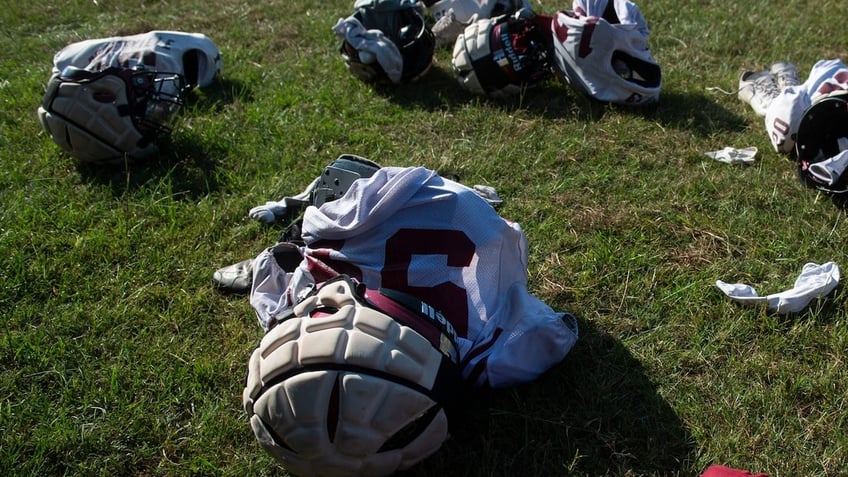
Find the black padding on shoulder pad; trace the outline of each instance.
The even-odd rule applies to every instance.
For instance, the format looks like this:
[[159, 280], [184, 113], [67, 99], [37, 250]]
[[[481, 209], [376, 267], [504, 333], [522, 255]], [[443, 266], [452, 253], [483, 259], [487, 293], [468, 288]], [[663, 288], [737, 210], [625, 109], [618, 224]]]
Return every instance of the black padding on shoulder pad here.
[[627, 65], [633, 72], [637, 73], [637, 75], [631, 74], [626, 77], [622, 76], [624, 80], [649, 88], [655, 88], [661, 84], [662, 74], [661, 68], [659, 64], [646, 61], [635, 57], [619, 50], [613, 52], [611, 62], [620, 61]]
[[287, 272], [294, 272], [303, 260], [303, 257], [298, 246], [295, 244], [287, 242], [281, 242], [274, 246], [271, 251], [276, 262], [280, 267], [283, 270]]
[[342, 169], [358, 173], [363, 178], [371, 177], [381, 166], [374, 162], [360, 156], [349, 154], [343, 154], [328, 165]]
[[798, 160], [814, 163], [835, 155], [839, 153], [837, 140], [842, 137], [848, 137], [848, 92], [825, 97], [809, 107], [802, 117], [796, 138], [796, 152]]

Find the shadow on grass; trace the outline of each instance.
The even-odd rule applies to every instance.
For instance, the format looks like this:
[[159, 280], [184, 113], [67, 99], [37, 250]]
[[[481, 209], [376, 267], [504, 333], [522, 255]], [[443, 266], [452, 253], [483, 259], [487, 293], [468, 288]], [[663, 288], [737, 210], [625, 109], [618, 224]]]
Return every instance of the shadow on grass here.
[[688, 475], [696, 449], [692, 437], [669, 404], [660, 396], [638, 361], [616, 339], [587, 323], [581, 323], [581, 339], [563, 363], [533, 383], [474, 397], [469, 403], [466, 420], [436, 455], [403, 474], [409, 476], [442, 475], [482, 476], [645, 475]]
[[[159, 154], [147, 160], [94, 166], [78, 166], [77, 170], [85, 182], [93, 183], [108, 184], [116, 197], [156, 182], [167, 181], [169, 190], [174, 196], [192, 200], [216, 191], [220, 186], [216, 171], [218, 163], [227, 154], [221, 147], [204, 141], [184, 128], [179, 135], [171, 134], [158, 139]], [[245, 88], [239, 83], [219, 78], [213, 85], [199, 93], [191, 92], [186, 99], [186, 105], [180, 114], [197, 116], [220, 109], [225, 105], [234, 101], [236, 97], [245, 98]], [[178, 117], [177, 122], [186, 119]]]
[[642, 115], [657, 122], [664, 127], [685, 130], [704, 137], [720, 132], [741, 131], [750, 126], [750, 119], [733, 113], [716, 100], [716, 95], [709, 95], [699, 92], [687, 91], [683, 92], [662, 90], [659, 103], [635, 107], [602, 103], [578, 92], [566, 84], [555, 78], [525, 90], [523, 94], [500, 99], [479, 97], [463, 90], [458, 84], [452, 72], [444, 67], [434, 66], [425, 76], [416, 82], [402, 86], [388, 85], [375, 86], [375, 92], [407, 108], [419, 108], [432, 111], [460, 105], [479, 100], [508, 110], [523, 109], [529, 113], [552, 119], [571, 118], [584, 121], [599, 121], [611, 109], [628, 114]]
[[123, 164], [96, 166], [79, 166], [77, 169], [84, 182], [102, 184], [108, 184], [116, 197], [133, 192], [146, 186], [162, 188], [153, 184], [165, 181], [169, 184], [167, 188], [173, 196], [192, 200], [216, 191], [219, 187], [216, 171], [218, 159], [226, 154], [218, 148], [205, 144], [197, 138], [183, 135], [178, 141], [171, 138], [163, 138], [158, 141], [160, 151], [159, 155], [145, 161], [139, 161]]
[[194, 91], [186, 96], [186, 109], [192, 110], [192, 114], [200, 116], [201, 115], [213, 112], [220, 112], [224, 106], [232, 103], [237, 100], [245, 103], [254, 102], [254, 95], [250, 89], [240, 81], [225, 77], [220, 77], [214, 81], [212, 85], [199, 91]]

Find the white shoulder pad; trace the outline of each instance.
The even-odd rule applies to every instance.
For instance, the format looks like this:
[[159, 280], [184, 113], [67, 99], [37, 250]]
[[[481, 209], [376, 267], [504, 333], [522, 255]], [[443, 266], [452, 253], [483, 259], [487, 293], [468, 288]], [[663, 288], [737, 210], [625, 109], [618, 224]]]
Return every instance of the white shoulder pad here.
[[68, 45], [55, 54], [53, 73], [60, 73], [67, 65], [94, 71], [99, 71], [112, 66], [126, 66], [143, 65], [161, 72], [171, 72], [183, 75], [190, 86], [204, 87], [210, 85], [222, 71], [222, 61], [220, 51], [211, 39], [200, 33], [188, 33], [173, 31], [152, 31], [142, 34], [85, 40]]

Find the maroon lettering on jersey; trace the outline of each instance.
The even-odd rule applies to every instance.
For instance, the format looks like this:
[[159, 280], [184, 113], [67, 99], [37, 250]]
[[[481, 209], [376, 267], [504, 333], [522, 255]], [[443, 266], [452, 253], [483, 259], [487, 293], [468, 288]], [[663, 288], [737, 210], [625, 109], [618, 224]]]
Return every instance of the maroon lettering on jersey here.
[[438, 309], [451, 323], [460, 337], [466, 337], [468, 330], [468, 314], [467, 293], [463, 288], [447, 280], [435, 286], [414, 286], [409, 284], [408, 271], [414, 255], [445, 255], [448, 267], [462, 268], [470, 265], [475, 253], [475, 245], [464, 232], [456, 230], [418, 229], [399, 229], [385, 244], [385, 261], [381, 275], [382, 286], [410, 294]]

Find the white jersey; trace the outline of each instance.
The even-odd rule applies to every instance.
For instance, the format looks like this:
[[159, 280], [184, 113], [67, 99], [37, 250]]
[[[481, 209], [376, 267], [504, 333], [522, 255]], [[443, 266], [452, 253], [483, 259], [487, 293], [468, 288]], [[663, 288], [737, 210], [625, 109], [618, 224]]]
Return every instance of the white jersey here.
[[142, 65], [158, 72], [167, 73], [177, 73], [184, 76], [189, 86], [206, 87], [221, 73], [222, 65], [221, 53], [215, 44], [203, 34], [171, 31], [152, 31], [142, 34], [86, 40], [70, 44], [55, 54], [53, 73], [58, 74], [69, 65], [92, 71], [99, 71], [111, 67], [131, 67]]
[[457, 332], [464, 377], [473, 385], [499, 387], [532, 380], [565, 357], [577, 339], [576, 321], [570, 315], [555, 311], [527, 291], [527, 241], [519, 225], [501, 218], [488, 203], [470, 188], [443, 178], [429, 169], [387, 167], [378, 170], [370, 179], [358, 179], [342, 198], [319, 207], [308, 206], [304, 217], [302, 231], [306, 245], [299, 250], [303, 259], [294, 271], [283, 270], [267, 249], [254, 260], [254, 277], [250, 300], [262, 326], [267, 330], [278, 319], [288, 314], [298, 298], [308, 292], [312, 286], [343, 272], [373, 288], [385, 287], [408, 293], [438, 309], [447, 317]]
[[821, 97], [839, 90], [848, 90], [848, 66], [838, 59], [832, 60], [820, 60], [813, 67], [806, 81], [800, 85], [787, 87], [769, 104], [765, 117], [765, 126], [772, 144], [776, 151], [790, 153], [794, 150], [794, 139], [805, 111]]

